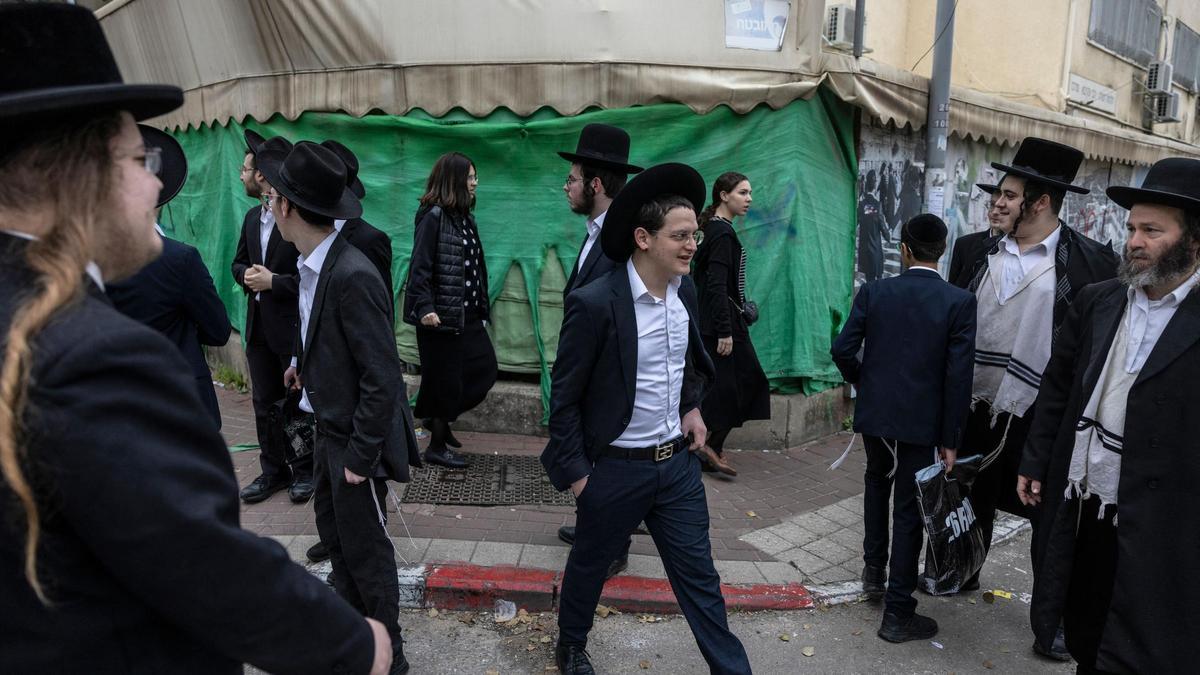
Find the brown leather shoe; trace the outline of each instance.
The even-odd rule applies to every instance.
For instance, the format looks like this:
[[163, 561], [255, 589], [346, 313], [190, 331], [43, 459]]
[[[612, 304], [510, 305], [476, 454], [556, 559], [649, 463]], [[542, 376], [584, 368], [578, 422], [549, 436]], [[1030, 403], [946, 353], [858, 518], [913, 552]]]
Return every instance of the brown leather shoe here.
[[720, 455], [715, 452], [711, 447], [704, 445], [700, 449], [695, 451], [702, 462], [714, 468], [721, 473], [731, 476], [738, 476], [738, 471]]

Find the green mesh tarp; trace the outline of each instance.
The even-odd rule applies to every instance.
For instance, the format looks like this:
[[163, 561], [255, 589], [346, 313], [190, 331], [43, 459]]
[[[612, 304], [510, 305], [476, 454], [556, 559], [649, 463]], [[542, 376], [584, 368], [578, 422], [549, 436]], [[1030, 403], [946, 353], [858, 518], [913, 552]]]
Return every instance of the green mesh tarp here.
[[[799, 100], [778, 111], [762, 106], [742, 115], [723, 107], [702, 115], [675, 104], [597, 111], [566, 118], [546, 109], [524, 119], [502, 109], [480, 120], [461, 113], [434, 119], [418, 110], [404, 116], [307, 113], [292, 122], [277, 116], [264, 124], [249, 120], [246, 125], [268, 136], [283, 135], [292, 140], [336, 138], [357, 152], [367, 192], [364, 217], [392, 237], [397, 298], [407, 275], [417, 201], [432, 164], [442, 153], [456, 149], [473, 158], [479, 177], [476, 216], [488, 266], [493, 308], [492, 334], [501, 370], [540, 375], [545, 393], [562, 316], [561, 290], [585, 232], [583, 217], [570, 213], [562, 189], [569, 166], [555, 151], [573, 150], [580, 128], [590, 122], [612, 123], [628, 130], [632, 138], [631, 161], [646, 166], [671, 161], [693, 164], [710, 184], [722, 171], [737, 170], [750, 176], [755, 200], [749, 216], [736, 223], [748, 255], [748, 295], [760, 304], [762, 318], [751, 333], [765, 371], [777, 391], [812, 393], [840, 380], [827, 352], [852, 297], [856, 165], [851, 108], [823, 93], [809, 101]], [[237, 174], [244, 155], [243, 125], [231, 121], [227, 126], [192, 128], [175, 134], [189, 157], [190, 175], [181, 193], [164, 209], [161, 220], [167, 234], [198, 246], [236, 328], [242, 330], [246, 299], [229, 272], [244, 214], [255, 202], [244, 193]], [[398, 321], [396, 342], [405, 361], [418, 362], [413, 328]]]

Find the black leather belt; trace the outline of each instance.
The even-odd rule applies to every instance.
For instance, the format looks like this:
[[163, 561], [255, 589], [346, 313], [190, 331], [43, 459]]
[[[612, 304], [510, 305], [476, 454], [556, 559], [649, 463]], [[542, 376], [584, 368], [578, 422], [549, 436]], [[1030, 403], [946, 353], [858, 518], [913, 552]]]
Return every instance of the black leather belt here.
[[669, 459], [675, 454], [686, 449], [685, 440], [682, 436], [658, 445], [640, 448], [627, 448], [612, 446], [608, 446], [600, 450], [600, 456], [612, 458], [632, 460], [649, 460], [660, 462]]

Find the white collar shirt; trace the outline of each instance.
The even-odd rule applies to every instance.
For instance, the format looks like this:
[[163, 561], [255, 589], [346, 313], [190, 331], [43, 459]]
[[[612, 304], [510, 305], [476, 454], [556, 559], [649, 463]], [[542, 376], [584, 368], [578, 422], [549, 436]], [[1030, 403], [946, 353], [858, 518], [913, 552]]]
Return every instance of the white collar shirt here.
[[1164, 330], [1180, 305], [1200, 280], [1200, 269], [1178, 287], [1157, 301], [1149, 299], [1143, 288], [1128, 288], [1127, 293], [1129, 307], [1128, 316], [1128, 341], [1124, 364], [1127, 373], [1140, 372]]
[[[275, 224], [275, 219], [273, 213], [267, 205], [263, 205], [260, 214], [260, 257], [259, 264], [265, 265], [266, 261], [267, 249], [269, 243], [272, 230]], [[255, 297], [256, 301], [261, 300], [261, 292], [256, 292]]]
[[603, 226], [607, 211], [599, 215], [593, 220], [587, 221], [587, 237], [580, 253], [576, 268], [577, 272], [581, 271], [588, 255], [597, 241]]
[[1061, 236], [1061, 225], [1053, 230], [1044, 240], [1022, 252], [1016, 242], [1006, 235], [999, 241], [999, 249], [1002, 261], [1001, 289], [1000, 289], [1002, 301], [1006, 301], [1014, 295], [1027, 274], [1035, 267], [1053, 255]]
[[346, 219], [334, 219], [334, 228], [339, 234], [347, 221]]
[[629, 423], [621, 435], [611, 444], [618, 447], [639, 448], [662, 444], [681, 435], [679, 410], [689, 337], [689, 314], [678, 294], [682, 278], [676, 276], [667, 286], [666, 298], [660, 299], [650, 293], [630, 260], [627, 267], [637, 326], [637, 368], [634, 405]]
[[[297, 267], [299, 275], [299, 304], [301, 345], [305, 347], [317, 287], [322, 269], [329, 250], [338, 234], [335, 230], [329, 234], [308, 256], [300, 255], [297, 260]], [[300, 409], [310, 413], [314, 411], [308, 398], [307, 391], [302, 389], [302, 396], [299, 405]]]

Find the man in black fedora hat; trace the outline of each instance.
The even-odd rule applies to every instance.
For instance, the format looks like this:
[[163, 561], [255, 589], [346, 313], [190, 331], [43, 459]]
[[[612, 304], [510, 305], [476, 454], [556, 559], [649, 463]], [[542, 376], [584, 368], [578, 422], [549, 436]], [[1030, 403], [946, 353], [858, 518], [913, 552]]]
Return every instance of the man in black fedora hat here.
[[729, 631], [719, 579], [712, 560], [708, 531], [709, 520], [699, 462], [692, 450], [702, 447], [707, 433], [698, 407], [714, 370], [700, 340], [695, 289], [688, 276], [700, 235], [696, 215], [703, 205], [706, 184], [695, 170], [683, 164], [665, 164], [649, 169], [631, 180], [610, 206], [599, 244], [616, 265], [608, 274], [568, 295], [552, 385], [549, 442], [540, 457], [552, 483], [560, 490], [571, 489], [576, 498], [578, 529], [565, 569], [559, 604], [559, 638], [555, 658], [561, 673], [594, 673], [584, 647], [610, 563], [620, 554], [635, 527], [644, 520], [657, 546], [673, 590], [706, 661], [713, 673], [749, 673], [751, 669], [740, 641]]
[[[615, 263], [604, 254], [602, 246], [598, 245], [607, 212], [613, 200], [626, 183], [628, 175], [639, 173], [643, 168], [628, 163], [630, 137], [623, 129], [607, 124], [593, 123], [585, 126], [580, 133], [575, 152], [560, 151], [558, 155], [572, 163], [563, 187], [571, 211], [587, 217], [587, 232], [563, 290], [563, 300], [573, 290], [603, 276], [613, 269]], [[623, 553], [614, 560], [608, 574], [613, 577], [628, 566], [628, 544]], [[558, 537], [569, 544], [575, 541], [575, 526], [565, 525], [558, 529]]]
[[[971, 490], [971, 501], [986, 544], [990, 542], [997, 507], [1028, 517], [1037, 533], [1040, 511], [1019, 504], [1013, 492], [1020, 456], [1029, 429], [1033, 404], [1056, 336], [1077, 293], [1086, 285], [1114, 277], [1118, 258], [1110, 248], [1075, 232], [1058, 218], [1066, 191], [1085, 195], [1089, 191], [1072, 183], [1084, 158], [1081, 150], [1032, 136], [1023, 140], [1010, 164], [992, 163], [1004, 176], [993, 196], [1000, 234], [984, 242], [966, 274], [957, 279], [977, 296], [977, 334], [971, 412], [968, 418], [962, 450], [968, 455], [981, 454], [986, 458]], [[1036, 640], [1033, 648], [1041, 655], [1060, 660], [1068, 658], [1061, 638], [1052, 643]], [[963, 591], [979, 587], [978, 574], [963, 584]], [[1035, 570], [1040, 553], [1035, 533], [1032, 552]]]
[[394, 343], [390, 294], [372, 263], [334, 229], [334, 220], [360, 217], [363, 207], [347, 184], [345, 164], [331, 149], [309, 142], [300, 142], [284, 157], [260, 156], [259, 167], [269, 186], [267, 198], [282, 236], [298, 249], [299, 338], [296, 361], [285, 373], [284, 382], [301, 391], [300, 410], [316, 414], [314, 511], [319, 535], [329, 552], [338, 593], [367, 616], [380, 620], [388, 629], [394, 649], [392, 673], [408, 672], [398, 618], [399, 593], [393, 546], [386, 531], [382, 497], [388, 490], [386, 479], [408, 482], [410, 464], [420, 466], [399, 358]]
[[[393, 254], [390, 238], [386, 234], [369, 223], [361, 217], [347, 219], [336, 219], [333, 224], [339, 234], [355, 247], [360, 250], [377, 269], [390, 295], [394, 292], [391, 271]], [[320, 144], [333, 152], [345, 163], [347, 185], [353, 194], [361, 200], [366, 197], [366, 190], [359, 176], [360, 165], [357, 156], [345, 145], [335, 140], [326, 140]]]
[[1200, 528], [1200, 509], [1193, 495], [1200, 480], [1200, 458], [1194, 450], [1200, 431], [1196, 382], [1200, 375], [1200, 180], [1200, 160], [1169, 157], [1153, 165], [1141, 187], [1108, 187], [1108, 198], [1129, 211], [1126, 244], [1117, 277], [1081, 291], [1063, 325], [1044, 376], [1020, 470], [1017, 492], [1024, 504], [1039, 505], [1045, 517], [1039, 533], [1045, 553], [1035, 579], [1031, 617], [1035, 632], [1044, 639], [1053, 634], [1063, 616], [1067, 645], [1081, 673], [1188, 672], [1194, 665], [1194, 637], [1200, 634], [1199, 594], [1187, 581], [1200, 564], [1195, 534]]
[[242, 490], [241, 497], [245, 503], [257, 503], [286, 488], [293, 503], [306, 502], [312, 496], [312, 466], [310, 457], [301, 458], [290, 465], [286, 462], [284, 449], [280, 445], [281, 434], [271, 432], [269, 411], [273, 404], [286, 396], [282, 375], [291, 359], [297, 320], [297, 292], [299, 280], [296, 268], [297, 249], [280, 236], [273, 213], [261, 202], [267, 187], [260, 165], [262, 158], [273, 156], [280, 158], [290, 151], [292, 144], [282, 137], [265, 138], [251, 130], [245, 130], [244, 137], [247, 146], [240, 177], [248, 195], [261, 201], [246, 212], [231, 269], [234, 278], [247, 295], [247, 309], [243, 336], [251, 382], [252, 400], [260, 449], [261, 474]]
[[125, 85], [94, 13], [65, 3], [0, 4], [0, 341], [0, 598], [0, 673], [114, 672], [241, 673], [246, 661], [268, 672], [388, 672], [391, 643], [381, 623], [365, 619], [290, 560], [282, 545], [240, 528], [235, 476], [226, 444], [205, 416], [186, 362], [163, 335], [113, 309], [102, 292], [107, 283], [127, 278], [158, 254], [163, 241], [154, 232], [155, 206], [163, 185], [152, 171], [158, 167], [134, 122], [169, 112], [183, 104], [182, 90], [171, 85]]
[[[900, 275], [864, 284], [856, 294], [849, 318], [831, 347], [831, 355], [846, 381], [858, 386], [853, 429], [862, 434], [867, 458], [864, 500], [864, 592], [873, 600], [886, 596], [885, 613], [878, 635], [891, 643], [933, 638], [938, 629], [935, 619], [916, 614], [915, 592], [924, 530], [916, 488], [916, 474], [941, 454], [949, 472], [957, 457], [970, 398], [974, 355], [976, 300], [970, 293], [945, 282], [937, 272], [937, 262], [945, 251], [947, 227], [937, 215], [921, 214], [901, 226], [900, 255], [903, 271]], [[890, 557], [889, 553], [888, 503], [894, 487]]]
[[[119, 311], [158, 330], [175, 344], [188, 362], [200, 397], [218, 429], [221, 425], [221, 415], [202, 345], [219, 346], [226, 344], [231, 332], [230, 320], [197, 248], [166, 236], [156, 224], [162, 243], [162, 254], [128, 280], [106, 284], [106, 293]], [[188, 166], [182, 147], [171, 135], [147, 125], [138, 125], [145, 147], [158, 149], [160, 159], [159, 177], [163, 185], [157, 201], [158, 210], [177, 195], [186, 180]]]

